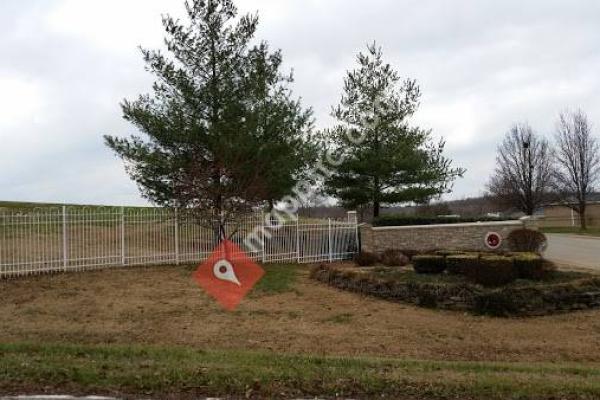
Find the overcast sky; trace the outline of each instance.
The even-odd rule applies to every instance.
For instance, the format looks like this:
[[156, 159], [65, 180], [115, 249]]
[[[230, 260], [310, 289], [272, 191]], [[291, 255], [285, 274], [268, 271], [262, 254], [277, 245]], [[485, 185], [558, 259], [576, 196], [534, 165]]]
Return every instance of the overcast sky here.
[[[385, 57], [403, 77], [417, 78], [423, 93], [422, 104], [414, 122], [447, 139], [447, 154], [468, 171], [464, 179], [457, 181], [452, 199], [481, 194], [494, 165], [495, 146], [514, 121], [528, 121], [540, 133], [551, 136], [557, 114], [565, 108], [582, 107], [596, 125], [596, 135], [600, 130], [600, 1], [532, 0], [449, 0], [238, 0], [240, 11], [260, 13], [258, 37], [283, 50], [286, 68], [295, 70], [294, 93], [314, 109], [318, 127], [331, 126], [330, 107], [339, 101], [345, 71], [355, 66], [355, 54], [375, 39], [383, 48]], [[122, 164], [102, 143], [102, 134], [129, 135], [135, 130], [121, 119], [119, 101], [148, 91], [153, 77], [145, 72], [137, 45], [152, 48], [162, 47], [161, 13], [183, 15], [182, 0], [0, 0], [0, 200], [71, 202], [91, 204], [146, 204], [124, 171]]]

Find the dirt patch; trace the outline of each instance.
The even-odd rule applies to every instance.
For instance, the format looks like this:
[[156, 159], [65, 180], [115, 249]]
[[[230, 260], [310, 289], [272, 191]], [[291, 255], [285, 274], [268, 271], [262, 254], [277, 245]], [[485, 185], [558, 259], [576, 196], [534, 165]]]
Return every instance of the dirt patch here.
[[337, 290], [308, 279], [308, 267], [299, 267], [298, 278], [289, 290], [277, 294], [253, 293], [233, 314], [223, 311], [197, 287], [191, 277], [192, 269], [182, 267], [157, 267], [145, 269], [120, 269], [0, 281], [0, 341], [64, 342], [97, 344], [106, 343], [133, 344], [182, 345], [200, 348], [273, 350], [278, 352], [332, 355], [366, 355], [438, 360], [600, 362], [600, 311], [579, 312], [574, 314], [528, 319], [499, 319], [466, 315], [460, 313], [429, 310], [369, 298]]

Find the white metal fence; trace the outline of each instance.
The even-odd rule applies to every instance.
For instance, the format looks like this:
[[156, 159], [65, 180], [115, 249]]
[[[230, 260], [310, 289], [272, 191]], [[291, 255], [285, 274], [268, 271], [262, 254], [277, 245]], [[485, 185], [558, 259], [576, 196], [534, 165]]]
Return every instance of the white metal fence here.
[[[98, 208], [64, 208], [38, 209], [25, 212], [0, 212], [0, 277], [13, 276], [60, 271], [78, 271], [106, 267], [141, 265], [192, 263], [203, 261], [210, 255], [218, 241], [211, 229], [198, 223], [193, 217], [177, 215], [176, 211], [167, 209], [123, 208], [114, 207]], [[308, 222], [298, 221], [285, 222], [279, 229], [267, 228], [262, 216], [256, 215], [229, 224], [226, 228], [226, 233], [255, 260], [265, 262], [296, 262], [301, 263], [326, 262], [351, 258], [356, 252], [358, 245], [357, 223], [322, 220]], [[253, 251], [245, 247], [244, 240], [256, 227], [263, 227], [266, 233], [262, 249]]]

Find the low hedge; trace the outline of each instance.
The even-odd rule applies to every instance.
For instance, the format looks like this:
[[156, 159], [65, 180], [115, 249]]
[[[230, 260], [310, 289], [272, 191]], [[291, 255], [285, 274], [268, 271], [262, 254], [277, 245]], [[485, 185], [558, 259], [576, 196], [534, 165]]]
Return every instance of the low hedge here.
[[421, 274], [439, 274], [443, 272], [446, 268], [446, 260], [444, 256], [436, 255], [420, 255], [416, 256], [412, 259], [414, 271]]
[[446, 257], [451, 256], [458, 256], [468, 254], [464, 251], [458, 250], [438, 250], [434, 252], [436, 253], [434, 254]]
[[[452, 275], [464, 275], [474, 282], [489, 287], [495, 287], [504, 285], [517, 279], [538, 280], [544, 279], [552, 269], [546, 261], [539, 255], [535, 253], [488, 253], [466, 252], [451, 250], [440, 250], [432, 254], [420, 254], [412, 257], [413, 269], [417, 274], [440, 274], [446, 271]], [[355, 257], [355, 262], [360, 266], [374, 266], [378, 264], [389, 266], [405, 266], [411, 261], [404, 251], [388, 249], [382, 255], [366, 252], [362, 252]]]
[[387, 215], [385, 216], [377, 217], [372, 221], [373, 226], [408, 226], [429, 225], [448, 224], [481, 222], [489, 222], [502, 221], [503, 219], [488, 217], [449, 217], [427, 216], [388, 215]]
[[456, 255], [450, 255], [446, 257], [446, 264], [448, 273], [455, 275], [466, 275], [469, 270], [476, 268], [479, 264], [480, 255], [462, 254]]
[[478, 262], [470, 263], [466, 271], [465, 275], [476, 283], [480, 284], [486, 287], [495, 287], [505, 285], [517, 279], [518, 275], [516, 271], [514, 260], [512, 258], [500, 256], [485, 256], [476, 261]]
[[545, 263], [542, 257], [534, 253], [520, 253], [514, 255], [514, 263], [518, 277], [522, 279], [539, 280], [543, 279], [547, 274], [548, 270], [545, 266]]
[[[440, 262], [437, 257], [445, 257], [445, 269], [451, 275], [464, 275], [469, 277], [475, 282], [487, 286], [500, 286], [516, 279], [542, 280], [554, 269], [541, 256], [535, 253], [508, 253], [504, 254], [482, 253], [472, 253], [448, 250], [436, 251], [434, 256], [427, 255], [417, 258], [420, 264], [414, 267], [416, 272], [427, 273], [435, 273], [422, 263], [431, 263], [431, 257]], [[441, 272], [439, 267], [436, 271]]]

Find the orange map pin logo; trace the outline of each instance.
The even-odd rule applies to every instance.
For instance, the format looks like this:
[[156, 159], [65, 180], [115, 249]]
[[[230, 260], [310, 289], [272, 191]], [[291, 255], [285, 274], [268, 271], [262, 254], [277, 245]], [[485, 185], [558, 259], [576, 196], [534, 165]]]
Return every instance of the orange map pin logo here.
[[199, 286], [203, 289], [221, 305], [226, 310], [233, 311], [263, 276], [265, 272], [261, 267], [249, 258], [245, 252], [234, 243], [228, 240], [223, 240], [211, 254], [207, 260], [200, 265], [194, 275], [194, 277]]

